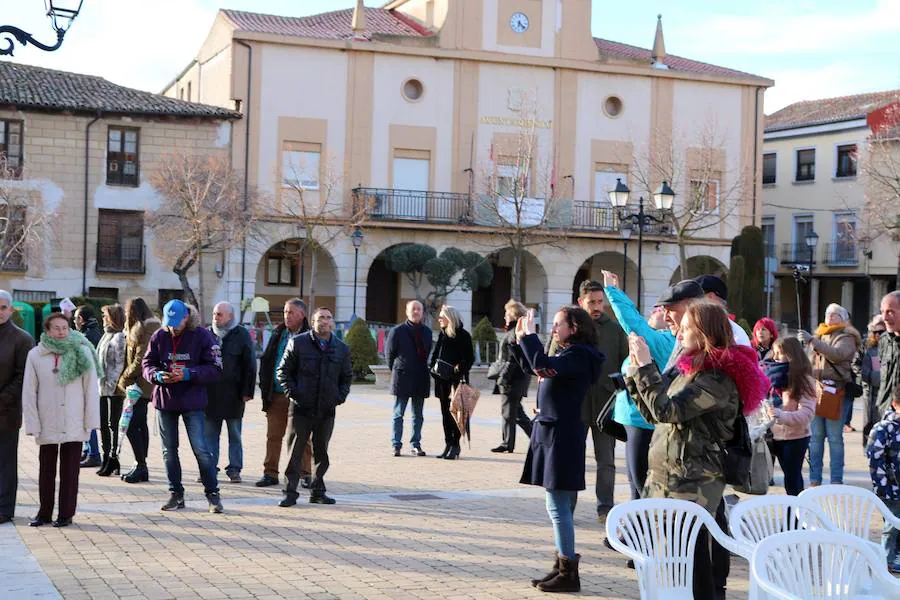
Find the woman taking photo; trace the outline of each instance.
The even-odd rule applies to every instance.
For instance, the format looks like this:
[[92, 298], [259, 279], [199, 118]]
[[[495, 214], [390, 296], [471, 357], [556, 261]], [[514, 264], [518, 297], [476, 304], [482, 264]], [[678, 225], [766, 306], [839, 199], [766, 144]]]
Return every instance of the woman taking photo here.
[[29, 525], [36, 527], [51, 523], [53, 511], [58, 458], [60, 487], [57, 519], [52, 521], [54, 527], [64, 527], [70, 525], [76, 509], [82, 443], [89, 438], [91, 430], [100, 426], [98, 383], [100, 371], [93, 345], [82, 334], [69, 329], [68, 319], [61, 313], [51, 313], [44, 322], [40, 343], [27, 355], [22, 394], [24, 427], [27, 435], [34, 436], [39, 447], [39, 510]]
[[124, 367], [125, 357], [124, 310], [119, 304], [103, 306], [101, 310], [104, 332], [97, 346], [97, 355], [101, 370], [101, 376], [99, 381], [101, 430], [102, 466], [96, 473], [101, 476], [119, 475], [120, 467], [117, 453], [119, 425], [124, 399], [118, 392], [118, 381]]
[[[852, 363], [861, 344], [861, 337], [857, 330], [850, 325], [848, 311], [838, 304], [830, 304], [826, 309], [824, 321], [812, 336], [808, 332], [799, 331], [796, 338], [802, 343], [808, 343], [814, 352], [812, 361], [813, 375], [818, 382], [818, 394], [827, 393], [845, 398], [846, 384], [852, 377]], [[825, 402], [819, 402], [817, 413], [812, 423], [809, 453], [810, 471], [810, 486], [814, 487], [822, 484], [824, 448], [826, 437], [828, 441], [830, 460], [830, 484], [843, 484], [844, 452], [843, 432], [844, 418], [843, 401], [839, 400], [834, 413], [823, 414], [823, 409], [828, 410]]]
[[596, 329], [588, 313], [581, 308], [568, 306], [560, 309], [554, 316], [552, 331], [561, 350], [553, 357], [547, 356], [535, 331], [534, 310], [529, 310], [527, 316], [519, 319], [516, 334], [527, 365], [539, 376], [537, 398], [538, 410], [520, 483], [544, 487], [547, 511], [553, 526], [557, 558], [550, 572], [542, 578], [531, 580], [532, 585], [545, 592], [580, 592], [579, 562], [581, 556], [575, 552], [575, 534], [573, 517], [578, 491], [585, 489], [585, 466], [586, 432], [581, 417], [582, 405], [590, 385], [599, 378], [605, 357], [596, 349]]
[[[661, 374], [644, 339], [632, 333], [629, 339], [631, 365], [626, 379], [629, 391], [646, 419], [656, 425], [650, 445], [648, 474], [642, 498], [675, 498], [697, 502], [714, 516], [723, 494], [725, 485], [721, 447], [733, 437], [735, 420], [741, 409], [745, 415], [758, 409], [769, 387], [769, 382], [759, 368], [756, 353], [752, 348], [735, 344], [728, 316], [720, 304], [701, 300], [688, 306], [681, 321], [678, 336], [683, 351], [673, 368]], [[694, 562], [694, 599], [716, 598], [709, 535], [704, 529], [697, 538]]]
[[773, 345], [778, 337], [778, 332], [777, 327], [774, 321], [767, 317], [763, 317], [756, 322], [752, 331], [751, 344], [757, 352], [759, 363], [773, 358]]
[[781, 389], [781, 407], [767, 402], [766, 411], [769, 417], [776, 419], [770, 428], [774, 438], [770, 446], [773, 457], [777, 459], [784, 474], [784, 485], [786, 494], [797, 496], [804, 488], [802, 469], [810, 438], [810, 425], [815, 415], [816, 399], [815, 381], [812, 376], [812, 366], [799, 341], [793, 338], [780, 338], [773, 345], [773, 358], [776, 363], [788, 363], [787, 385]]
[[522, 399], [527, 393], [531, 378], [531, 374], [521, 368], [517, 354], [518, 347], [515, 332], [518, 319], [526, 315], [526, 308], [522, 303], [511, 299], [505, 305], [505, 316], [506, 333], [500, 343], [498, 361], [502, 364], [497, 383], [501, 396], [502, 424], [502, 443], [490, 451], [496, 453], [513, 452], [515, 447], [517, 423], [530, 438], [532, 430], [532, 423], [522, 407]]
[[450, 411], [451, 396], [455, 387], [461, 382], [469, 383], [469, 372], [474, 361], [474, 356], [471, 335], [464, 329], [458, 310], [446, 305], [441, 308], [438, 318], [440, 333], [431, 357], [430, 371], [435, 381], [435, 395], [440, 400], [445, 440], [445, 450], [436, 457], [451, 460], [457, 459], [461, 450], [460, 445], [461, 433]]
[[122, 479], [128, 483], [146, 482], [150, 479], [146, 462], [149, 446], [149, 432], [147, 424], [147, 413], [153, 386], [142, 377], [142, 361], [152, 335], [161, 325], [142, 298], [136, 297], [126, 303], [124, 330], [126, 335], [125, 366], [118, 382], [118, 394], [123, 397], [127, 388], [136, 383], [142, 391], [141, 399], [135, 403], [127, 434], [136, 461], [134, 466], [130, 472], [122, 475]]

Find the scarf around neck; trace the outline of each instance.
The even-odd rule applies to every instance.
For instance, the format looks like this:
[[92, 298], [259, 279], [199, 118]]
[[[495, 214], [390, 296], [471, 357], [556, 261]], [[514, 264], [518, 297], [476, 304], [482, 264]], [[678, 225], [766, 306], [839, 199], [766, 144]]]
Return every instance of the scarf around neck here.
[[847, 322], [842, 322], [832, 325], [828, 325], [824, 323], [821, 323], [816, 330], [815, 333], [816, 336], [821, 336], [830, 334], [838, 332], [846, 328], [850, 324]]
[[[80, 377], [93, 367], [98, 377], [103, 376], [96, 353], [92, 344], [84, 335], [76, 331], [70, 330], [68, 337], [62, 340], [58, 340], [50, 336], [45, 332], [41, 334], [40, 343], [53, 354], [61, 356], [57, 370], [59, 384], [64, 386]], [[89, 350], [90, 358], [86, 357], [84, 352], [80, 351], [81, 345]]]
[[714, 370], [720, 370], [735, 383], [742, 403], [744, 416], [752, 414], [760, 405], [765, 398], [770, 388], [770, 382], [759, 366], [756, 353], [750, 346], [735, 345], [727, 348], [715, 348], [707, 354], [703, 362], [699, 367], [694, 364], [695, 353], [684, 352], [677, 360], [676, 366], [683, 374], [692, 375], [701, 371]]

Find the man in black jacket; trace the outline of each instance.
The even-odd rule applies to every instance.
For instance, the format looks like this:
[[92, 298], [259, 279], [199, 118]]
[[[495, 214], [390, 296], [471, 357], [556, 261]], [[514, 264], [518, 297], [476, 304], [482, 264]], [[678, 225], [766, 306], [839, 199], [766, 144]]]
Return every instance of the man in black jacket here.
[[320, 307], [313, 314], [313, 329], [307, 333], [296, 336], [289, 341], [277, 373], [277, 380], [290, 397], [289, 418], [290, 426], [289, 453], [290, 457], [285, 473], [287, 481], [284, 498], [278, 506], [287, 507], [295, 505], [298, 497], [297, 488], [301, 475], [300, 464], [303, 451], [308, 439], [312, 436], [314, 471], [310, 487], [309, 503], [334, 504], [335, 500], [327, 496], [323, 478], [329, 466], [328, 447], [334, 426], [336, 406], [344, 403], [349, 392], [352, 379], [352, 369], [348, 346], [333, 335], [334, 321], [331, 309]]
[[213, 323], [210, 330], [220, 343], [223, 364], [222, 375], [216, 383], [207, 386], [208, 403], [206, 408], [205, 433], [208, 448], [212, 454], [214, 462], [218, 468], [221, 429], [224, 421], [228, 434], [228, 465], [224, 471], [232, 483], [241, 483], [240, 473], [243, 465], [242, 432], [242, 422], [246, 402], [252, 400], [256, 383], [256, 358], [254, 346], [246, 329], [240, 325], [234, 306], [226, 302], [220, 302], [213, 308]]
[[[276, 377], [276, 370], [280, 364], [288, 342], [292, 337], [307, 331], [306, 304], [299, 298], [293, 298], [286, 301], [284, 307], [284, 321], [276, 327], [261, 357], [258, 376], [262, 400], [262, 409], [267, 418], [266, 448], [263, 477], [254, 484], [258, 487], [265, 487], [279, 484], [279, 467], [282, 443], [287, 428], [289, 400], [284, 389], [279, 384]], [[308, 481], [311, 468], [311, 448], [307, 447], [301, 467], [304, 477], [304, 481]]]
[[423, 324], [424, 310], [422, 303], [417, 300], [407, 302], [406, 309], [407, 320], [389, 330], [385, 346], [385, 352], [388, 366], [391, 371], [390, 393], [395, 397], [392, 422], [392, 439], [393, 455], [399, 457], [401, 453], [404, 415], [407, 405], [411, 400], [413, 428], [410, 440], [412, 456], [426, 456], [421, 444], [424, 400], [430, 395], [429, 357], [432, 345], [432, 333], [430, 328]]

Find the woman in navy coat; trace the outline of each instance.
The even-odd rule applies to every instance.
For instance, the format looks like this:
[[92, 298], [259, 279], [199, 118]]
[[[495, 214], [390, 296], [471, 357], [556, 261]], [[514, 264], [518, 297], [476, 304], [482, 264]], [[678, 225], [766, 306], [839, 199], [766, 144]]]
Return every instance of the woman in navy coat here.
[[585, 489], [585, 429], [581, 419], [581, 408], [588, 388], [599, 377], [605, 356], [596, 349], [596, 331], [588, 313], [580, 308], [566, 305], [555, 314], [552, 332], [562, 349], [554, 358], [547, 356], [535, 331], [533, 309], [518, 321], [516, 332], [520, 347], [529, 367], [539, 378], [537, 398], [538, 408], [521, 482], [545, 487], [547, 511], [553, 524], [557, 558], [553, 568], [544, 578], [532, 580], [532, 585], [549, 592], [576, 592], [580, 590], [578, 567], [580, 555], [575, 553], [573, 513], [578, 491]]

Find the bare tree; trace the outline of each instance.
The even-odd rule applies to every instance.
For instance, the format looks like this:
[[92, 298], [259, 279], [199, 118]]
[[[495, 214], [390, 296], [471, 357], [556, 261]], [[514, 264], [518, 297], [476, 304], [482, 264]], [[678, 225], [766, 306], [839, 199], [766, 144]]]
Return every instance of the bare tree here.
[[[310, 255], [310, 279], [308, 301], [310, 308], [315, 306], [319, 250], [329, 247], [339, 237], [352, 235], [356, 227], [363, 226], [369, 213], [364, 203], [342, 200], [339, 196], [343, 180], [329, 162], [320, 172], [310, 175], [310, 165], [291, 163], [282, 177], [282, 205], [279, 212], [287, 215], [298, 229], [298, 240], [287, 249], [287, 253], [296, 256]], [[314, 169], [319, 171], [317, 164]]]
[[17, 164], [11, 164], [4, 155], [0, 154], [0, 270], [23, 270], [27, 268], [29, 260], [38, 256], [45, 243], [53, 239], [55, 235], [53, 213], [46, 210], [40, 190], [33, 188], [28, 182], [27, 173]]
[[745, 157], [740, 157], [741, 167], [736, 172], [727, 168], [724, 138], [717, 131], [716, 123], [709, 121], [699, 130], [694, 146], [679, 145], [669, 134], [659, 134], [657, 145], [635, 153], [631, 158], [633, 183], [630, 188], [652, 203], [652, 195], [663, 181], [676, 191], [684, 189], [685, 193], [677, 195], [670, 212], [663, 216], [675, 236], [682, 278], [688, 277], [687, 247], [694, 240], [728, 222], [752, 201], [752, 171]]
[[526, 252], [536, 247], [550, 245], [562, 248], [566, 235], [562, 220], [564, 205], [556, 179], [553, 156], [550, 152], [541, 153], [539, 130], [547, 126], [538, 116], [533, 100], [526, 97], [522, 101], [521, 118], [509, 120], [518, 129], [506, 137], [506, 143], [491, 148], [490, 162], [481, 169], [486, 194], [478, 197], [476, 205], [476, 222], [490, 226], [494, 235], [483, 238], [473, 239], [499, 250], [510, 247], [513, 255], [511, 274], [511, 296], [522, 299], [522, 273]]
[[[257, 231], [259, 217], [263, 209], [261, 197], [255, 194], [245, 200], [241, 178], [230, 166], [226, 157], [219, 155], [201, 155], [178, 152], [165, 157], [151, 174], [150, 181], [162, 198], [159, 208], [148, 213], [147, 225], [156, 238], [155, 251], [164, 264], [170, 265], [173, 272], [178, 276], [187, 301], [197, 307], [204, 315], [203, 255], [216, 252], [224, 252], [240, 244]], [[198, 264], [199, 282], [199, 296], [195, 296], [187, 273]]]
[[896, 281], [896, 287], [900, 290], [900, 219], [900, 102], [886, 109], [883, 124], [870, 135], [867, 147], [867, 154], [860, 163], [860, 170], [864, 178], [865, 192], [860, 231], [861, 240], [869, 243], [882, 236], [889, 236], [898, 249], [898, 259]]

